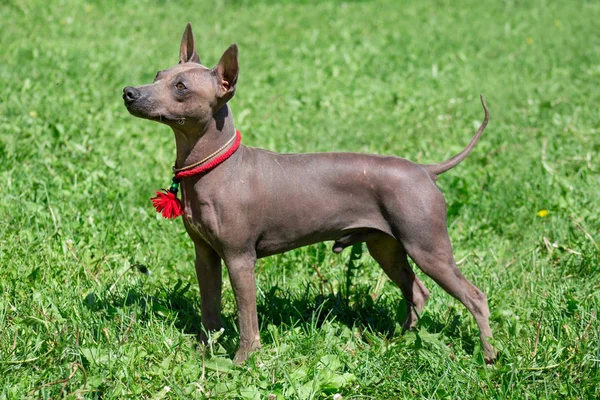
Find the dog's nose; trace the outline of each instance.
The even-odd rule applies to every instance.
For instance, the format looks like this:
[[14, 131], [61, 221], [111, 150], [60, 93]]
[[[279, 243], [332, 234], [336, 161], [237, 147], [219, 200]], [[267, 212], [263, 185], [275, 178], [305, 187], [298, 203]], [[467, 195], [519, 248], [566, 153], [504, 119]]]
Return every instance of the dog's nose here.
[[135, 101], [136, 100], [140, 97], [140, 91], [133, 87], [125, 87], [123, 90], [123, 98], [126, 102], [130, 103]]

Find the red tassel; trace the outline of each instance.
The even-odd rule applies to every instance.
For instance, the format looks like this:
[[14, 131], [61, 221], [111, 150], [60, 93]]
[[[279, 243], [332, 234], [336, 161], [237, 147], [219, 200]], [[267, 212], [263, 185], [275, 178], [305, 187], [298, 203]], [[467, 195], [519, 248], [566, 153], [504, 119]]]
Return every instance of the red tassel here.
[[183, 210], [183, 206], [181, 202], [177, 197], [175, 193], [163, 189], [162, 188], [163, 192], [156, 191], [156, 197], [150, 198], [157, 212], [161, 213], [164, 218], [174, 219], [184, 214]]

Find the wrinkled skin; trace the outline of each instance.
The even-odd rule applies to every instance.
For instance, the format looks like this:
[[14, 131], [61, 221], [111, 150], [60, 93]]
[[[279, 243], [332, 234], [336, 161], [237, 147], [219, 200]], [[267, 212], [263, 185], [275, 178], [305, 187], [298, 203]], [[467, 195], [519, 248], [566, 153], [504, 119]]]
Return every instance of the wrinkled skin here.
[[[195, 245], [197, 274], [201, 295], [202, 321], [205, 332], [220, 329], [221, 287], [221, 261], [226, 264], [238, 308], [240, 345], [235, 357], [237, 363], [243, 362], [251, 351], [261, 346], [256, 308], [255, 263], [257, 259], [321, 241], [334, 240], [333, 251], [338, 253], [352, 244], [366, 242], [369, 252], [401, 290], [408, 304], [405, 329], [413, 328], [430, 293], [414, 274], [407, 260], [408, 255], [421, 270], [467, 307], [478, 324], [486, 361], [491, 362], [497, 355], [487, 339], [493, 337], [488, 323], [489, 311], [485, 294], [467, 280], [456, 267], [447, 230], [445, 200], [434, 182], [439, 175], [462, 161], [474, 147], [488, 121], [488, 112], [484, 102], [485, 121], [467, 148], [453, 158], [439, 164], [420, 165], [401, 158], [351, 153], [281, 154], [242, 145], [230, 158], [207, 173], [185, 178], [181, 184], [185, 227]], [[219, 149], [235, 134], [233, 118], [227, 102], [234, 94], [239, 70], [236, 45], [230, 46], [213, 69], [201, 65], [195, 48], [191, 27], [188, 23], [181, 42], [179, 64], [158, 74], [153, 84], [125, 88], [123, 96], [127, 108], [132, 115], [170, 125], [175, 133], [178, 167], [190, 165]]]

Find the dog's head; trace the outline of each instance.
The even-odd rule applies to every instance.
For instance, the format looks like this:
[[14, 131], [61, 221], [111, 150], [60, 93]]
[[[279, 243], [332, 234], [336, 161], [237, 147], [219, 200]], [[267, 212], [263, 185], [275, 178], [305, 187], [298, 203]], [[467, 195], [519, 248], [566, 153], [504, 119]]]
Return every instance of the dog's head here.
[[184, 31], [180, 47], [180, 63], [168, 69], [158, 72], [152, 84], [133, 87], [129, 86], [123, 89], [123, 97], [125, 105], [130, 113], [135, 116], [160, 122], [185, 130], [194, 130], [204, 127], [214, 114], [222, 108], [234, 95], [239, 70], [238, 63], [238, 50], [236, 45], [232, 44], [223, 54], [217, 65], [211, 69], [202, 65], [195, 47], [191, 24], [189, 22]]

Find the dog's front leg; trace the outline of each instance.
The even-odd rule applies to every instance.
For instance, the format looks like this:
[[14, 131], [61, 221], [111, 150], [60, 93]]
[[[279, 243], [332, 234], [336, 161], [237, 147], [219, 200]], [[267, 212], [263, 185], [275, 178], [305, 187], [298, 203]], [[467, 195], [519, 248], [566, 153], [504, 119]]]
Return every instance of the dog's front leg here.
[[221, 326], [220, 312], [221, 308], [222, 268], [221, 265], [221, 259], [213, 249], [203, 242], [195, 241], [196, 257], [195, 267], [201, 296], [201, 316], [202, 324], [204, 328], [200, 336], [202, 341], [206, 341], [208, 332], [219, 330]]
[[258, 325], [256, 299], [255, 267], [256, 257], [254, 254], [243, 253], [229, 256], [225, 254], [225, 259], [232, 287], [237, 305], [240, 337], [240, 344], [233, 361], [238, 364], [244, 362], [252, 350], [260, 348], [260, 337]]

